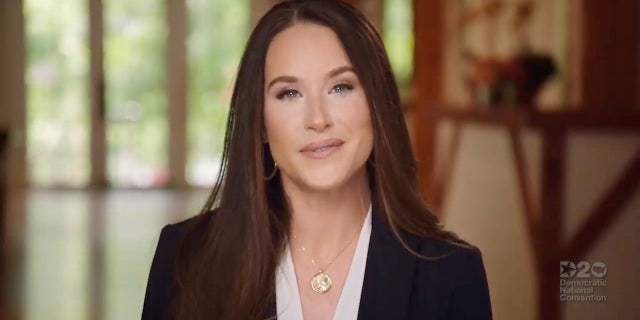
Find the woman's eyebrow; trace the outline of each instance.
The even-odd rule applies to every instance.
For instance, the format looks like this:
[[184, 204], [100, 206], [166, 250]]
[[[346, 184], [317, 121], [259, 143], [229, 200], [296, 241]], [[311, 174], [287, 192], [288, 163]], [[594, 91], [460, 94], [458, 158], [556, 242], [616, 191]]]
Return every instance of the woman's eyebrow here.
[[[298, 78], [294, 76], [284, 75], [283, 76], [279, 76], [270, 81], [267, 87], [268, 91], [272, 86], [278, 82], [293, 83], [298, 82]], [[334, 69], [333, 69], [327, 73], [327, 78], [331, 78], [346, 72], [354, 72], [354, 68], [351, 66], [341, 66]]]
[[275, 83], [280, 82], [290, 83], [294, 83], [298, 81], [298, 79], [297, 77], [284, 75], [285, 76], [279, 76], [270, 81], [267, 87], [267, 90], [269, 90]]
[[355, 74], [354, 68], [351, 66], [340, 66], [342, 67], [338, 67], [332, 70], [328, 73], [328, 78], [331, 78], [346, 72], [354, 72]]

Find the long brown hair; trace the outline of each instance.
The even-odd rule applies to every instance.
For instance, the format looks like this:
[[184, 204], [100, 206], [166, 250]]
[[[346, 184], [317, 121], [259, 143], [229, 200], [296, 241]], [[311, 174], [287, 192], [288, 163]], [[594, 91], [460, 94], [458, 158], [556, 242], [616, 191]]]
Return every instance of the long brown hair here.
[[178, 287], [176, 310], [179, 319], [258, 319], [264, 316], [267, 308], [274, 300], [276, 267], [285, 245], [285, 238], [289, 225], [290, 215], [278, 173], [272, 181], [263, 179], [272, 172], [274, 165], [268, 147], [263, 141], [263, 111], [265, 58], [271, 40], [281, 31], [298, 22], [314, 23], [328, 27], [337, 35], [365, 91], [370, 110], [374, 139], [373, 151], [367, 164], [371, 191], [378, 204], [376, 212], [380, 213], [401, 242], [403, 233], [452, 241], [456, 241], [456, 236], [443, 230], [421, 197], [416, 179], [416, 165], [401, 107], [398, 90], [388, 58], [379, 35], [363, 15], [351, 6], [338, 1], [316, 0], [285, 1], [273, 7], [258, 23], [250, 37], [240, 64], [231, 102], [219, 179], [201, 213], [192, 222], [178, 254], [176, 273]]

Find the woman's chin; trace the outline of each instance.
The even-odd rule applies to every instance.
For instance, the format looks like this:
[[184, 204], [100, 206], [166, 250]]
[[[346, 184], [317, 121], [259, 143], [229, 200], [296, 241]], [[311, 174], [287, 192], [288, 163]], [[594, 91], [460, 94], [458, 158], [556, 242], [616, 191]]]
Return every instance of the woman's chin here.
[[299, 182], [299, 185], [304, 189], [311, 191], [321, 192], [334, 190], [338, 189], [345, 184], [345, 179], [341, 179], [333, 175], [329, 176], [327, 175], [321, 176], [310, 176], [302, 177]]
[[349, 185], [355, 183], [359, 180], [354, 173], [346, 172], [340, 172], [343, 170], [336, 169], [328, 171], [322, 170], [306, 173], [300, 177], [298, 182], [301, 187], [306, 190], [319, 192], [344, 190], [345, 188], [349, 188]]

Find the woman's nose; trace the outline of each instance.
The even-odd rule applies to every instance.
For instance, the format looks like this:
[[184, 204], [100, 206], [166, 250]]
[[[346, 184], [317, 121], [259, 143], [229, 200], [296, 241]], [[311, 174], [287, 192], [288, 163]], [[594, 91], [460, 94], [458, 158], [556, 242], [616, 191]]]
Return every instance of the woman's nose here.
[[316, 131], [323, 131], [332, 126], [333, 124], [326, 101], [321, 98], [312, 98], [308, 100], [307, 113], [305, 119], [305, 128]]

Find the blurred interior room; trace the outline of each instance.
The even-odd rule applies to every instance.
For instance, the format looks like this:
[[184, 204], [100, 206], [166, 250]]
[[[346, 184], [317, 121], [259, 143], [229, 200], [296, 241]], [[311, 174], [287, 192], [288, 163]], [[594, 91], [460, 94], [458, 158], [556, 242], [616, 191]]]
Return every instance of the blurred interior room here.
[[[383, 37], [401, 93], [414, 150], [420, 164], [418, 180], [426, 200], [448, 228], [480, 248], [483, 254], [495, 319], [551, 320], [568, 319], [640, 319], [636, 293], [640, 287], [640, 48], [640, 0], [348, 0], [366, 13]], [[0, 319], [140, 319], [149, 268], [162, 226], [197, 214], [217, 176], [229, 101], [238, 61], [253, 24], [276, 0], [0, 0], [0, 228], [2, 296], [0, 303]], [[593, 280], [585, 285], [562, 280]]]

